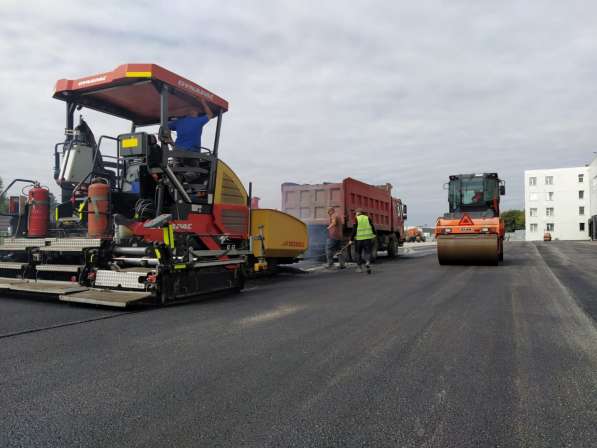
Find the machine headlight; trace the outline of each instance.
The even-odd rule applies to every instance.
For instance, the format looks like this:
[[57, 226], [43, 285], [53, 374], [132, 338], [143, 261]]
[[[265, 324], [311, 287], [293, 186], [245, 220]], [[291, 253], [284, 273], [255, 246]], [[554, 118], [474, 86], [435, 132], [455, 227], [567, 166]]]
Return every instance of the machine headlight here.
[[446, 228], [442, 231], [445, 233], [451, 233], [452, 231], [452, 229], [450, 228]]
[[489, 233], [489, 228], [485, 227], [481, 229], [481, 232], [484, 233]]

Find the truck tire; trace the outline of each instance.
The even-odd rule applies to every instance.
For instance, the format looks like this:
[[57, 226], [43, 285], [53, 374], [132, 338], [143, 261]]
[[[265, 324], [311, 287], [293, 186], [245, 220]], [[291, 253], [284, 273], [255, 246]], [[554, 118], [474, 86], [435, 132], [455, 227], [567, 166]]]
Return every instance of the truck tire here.
[[388, 245], [387, 251], [389, 259], [390, 258], [396, 258], [398, 255], [399, 248], [397, 239], [395, 238], [390, 238]]
[[356, 263], [357, 257], [356, 250], [356, 246], [354, 242], [350, 245], [347, 251], [347, 261]]
[[374, 263], [375, 263], [377, 259], [378, 243], [377, 238], [375, 238], [373, 244], [373, 248], [371, 254], [371, 262]]

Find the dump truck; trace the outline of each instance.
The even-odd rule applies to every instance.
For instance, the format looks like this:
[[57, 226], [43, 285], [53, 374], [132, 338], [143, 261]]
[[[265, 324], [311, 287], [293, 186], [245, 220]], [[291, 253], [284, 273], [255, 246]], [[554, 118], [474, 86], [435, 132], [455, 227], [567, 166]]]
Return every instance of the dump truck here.
[[[65, 139], [54, 146], [54, 178], [61, 192], [50, 222], [50, 193], [49, 188], [32, 179], [14, 179], [2, 194], [16, 184], [25, 184], [23, 197], [17, 198], [10, 214], [12, 234], [0, 242], [0, 290], [52, 295], [63, 301], [123, 307], [142, 301], [164, 304], [206, 292], [227, 289], [237, 291], [243, 289], [248, 263], [267, 267], [267, 258], [276, 258], [275, 248], [285, 242], [268, 239], [275, 233], [271, 226], [294, 221], [292, 217], [278, 217], [276, 222], [251, 213], [251, 197], [234, 171], [219, 158], [219, 145], [223, 116], [228, 109], [228, 102], [207, 89], [156, 64], [124, 64], [113, 70], [77, 79], [61, 79], [56, 84], [53, 97], [65, 103]], [[214, 144], [194, 152], [178, 148], [170, 137], [169, 124], [172, 119], [204, 113], [206, 104], [215, 116]], [[81, 116], [76, 120], [75, 113], [83, 109], [89, 109], [122, 119], [124, 127], [119, 134], [95, 137], [90, 124]], [[286, 241], [304, 241], [304, 246], [278, 252], [288, 261], [306, 248], [306, 232], [304, 228], [302, 236], [286, 237]], [[111, 143], [116, 146], [116, 155], [109, 155], [105, 148]], [[252, 235], [251, 217], [258, 228]], [[150, 126], [157, 127], [157, 133], [152, 133]]]
[[503, 260], [503, 244], [505, 233], [504, 221], [500, 217], [500, 197], [505, 194], [505, 182], [500, 180], [497, 173], [485, 173], [483, 174], [470, 174], [450, 175], [449, 182], [445, 186], [448, 191], [449, 199], [449, 212], [437, 219], [435, 234], [436, 235], [438, 260], [440, 264], [491, 264], [496, 265]]
[[[404, 223], [407, 218], [407, 207], [400, 199], [392, 197], [392, 186], [388, 184], [377, 186], [368, 184], [349, 177], [338, 183], [307, 184], [285, 183], [281, 185], [282, 195], [282, 210], [298, 218], [307, 224], [309, 232], [309, 242], [310, 250], [306, 256], [319, 257], [325, 255], [325, 242], [327, 234], [328, 216], [327, 212], [330, 207], [334, 207], [339, 215], [343, 217], [343, 232], [344, 238], [348, 243], [355, 221], [355, 211], [360, 208], [369, 215], [377, 230], [376, 245], [372, 255], [374, 259], [379, 251], [386, 251], [389, 257], [397, 257], [399, 246], [403, 245], [405, 238], [405, 232]], [[356, 254], [350, 252], [348, 258], [356, 259]], [[354, 253], [354, 244], [351, 248]]]

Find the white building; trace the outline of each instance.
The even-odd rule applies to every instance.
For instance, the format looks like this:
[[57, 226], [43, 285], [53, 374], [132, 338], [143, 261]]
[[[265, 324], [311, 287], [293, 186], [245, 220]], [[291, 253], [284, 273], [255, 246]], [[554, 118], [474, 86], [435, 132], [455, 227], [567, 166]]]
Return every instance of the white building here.
[[550, 231], [552, 239], [567, 240], [588, 240], [595, 236], [597, 219], [597, 157], [590, 165], [581, 167], [538, 170], [525, 170], [525, 237], [527, 241], [542, 240], [545, 231]]
[[590, 184], [589, 185], [590, 196], [591, 200], [590, 207], [590, 234], [593, 240], [597, 239], [597, 158], [596, 156], [588, 167]]

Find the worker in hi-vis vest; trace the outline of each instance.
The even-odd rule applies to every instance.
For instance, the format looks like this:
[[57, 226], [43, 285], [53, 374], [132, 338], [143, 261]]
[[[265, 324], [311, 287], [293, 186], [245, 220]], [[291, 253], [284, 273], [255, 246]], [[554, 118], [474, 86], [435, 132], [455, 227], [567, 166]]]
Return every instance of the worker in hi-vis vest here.
[[374, 248], [374, 240], [376, 236], [375, 228], [370, 218], [361, 209], [357, 209], [355, 221], [351, 238], [351, 244], [355, 244], [357, 268], [357, 272], [363, 272], [362, 267], [363, 259], [365, 262], [367, 274], [371, 274], [371, 266], [370, 266], [372, 251]]

